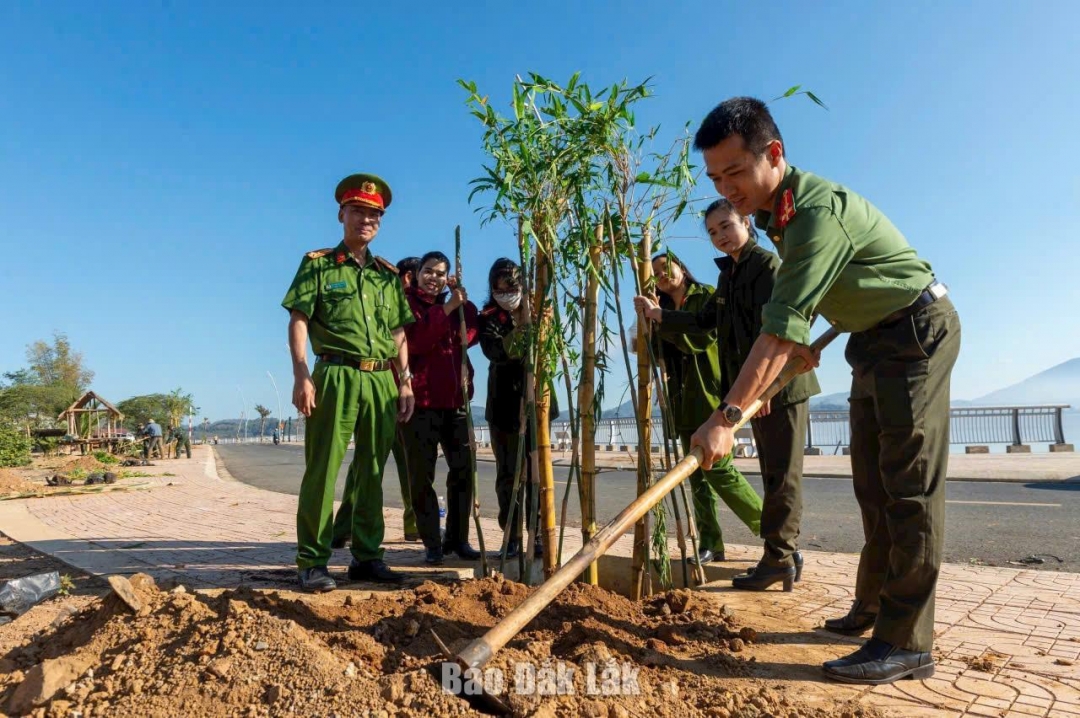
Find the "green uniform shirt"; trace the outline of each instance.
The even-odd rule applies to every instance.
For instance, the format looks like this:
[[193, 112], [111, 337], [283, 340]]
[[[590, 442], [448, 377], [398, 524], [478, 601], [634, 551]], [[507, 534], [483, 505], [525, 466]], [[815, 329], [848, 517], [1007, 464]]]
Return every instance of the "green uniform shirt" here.
[[[664, 331], [668, 328], [666, 322], [659, 325], [660, 346], [668, 374], [668, 391], [676, 430], [695, 430], [709, 418], [722, 401], [721, 390], [721, 373], [715, 321], [707, 331], [686, 333], [677, 331]], [[690, 284], [682, 305], [677, 310], [695, 315], [704, 309], [714, 292], [713, 286], [701, 284]]]
[[306, 254], [281, 305], [286, 309], [299, 311], [309, 318], [309, 334], [314, 354], [339, 354], [354, 359], [389, 360], [397, 356], [398, 351], [392, 336], [392, 331], [414, 321], [397, 274], [385, 262], [368, 252], [365, 264], [361, 268], [342, 241], [333, 251], [323, 250]]
[[891, 313], [910, 305], [935, 278], [928, 262], [919, 258], [896, 227], [870, 202], [842, 186], [789, 166], [778, 190], [774, 212], [758, 211], [755, 224], [773, 241], [782, 260], [770, 302], [763, 309], [763, 332], [788, 340], [809, 345], [811, 316], [819, 312], [839, 331], [858, 332], [872, 328]]

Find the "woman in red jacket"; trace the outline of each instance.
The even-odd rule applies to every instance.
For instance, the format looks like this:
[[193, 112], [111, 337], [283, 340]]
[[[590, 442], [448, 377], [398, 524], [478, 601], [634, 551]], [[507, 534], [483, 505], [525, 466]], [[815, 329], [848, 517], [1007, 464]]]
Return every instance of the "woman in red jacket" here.
[[[425, 561], [430, 564], [441, 564], [444, 554], [455, 553], [463, 559], [475, 560], [481, 555], [467, 543], [472, 499], [471, 468], [472, 459], [466, 414], [473, 394], [472, 367], [468, 365], [468, 396], [463, 396], [461, 376], [462, 357], [460, 307], [464, 308], [465, 325], [469, 347], [478, 341], [478, 309], [469, 301], [464, 287], [448, 282], [449, 260], [442, 252], [430, 252], [422, 257], [415, 284], [405, 292], [416, 321], [406, 327], [415, 409], [404, 433], [409, 465], [412, 502], [420, 535], [426, 549]], [[449, 468], [446, 490], [447, 514], [445, 537], [440, 537], [438, 499], [434, 485], [438, 450], [441, 446]]]

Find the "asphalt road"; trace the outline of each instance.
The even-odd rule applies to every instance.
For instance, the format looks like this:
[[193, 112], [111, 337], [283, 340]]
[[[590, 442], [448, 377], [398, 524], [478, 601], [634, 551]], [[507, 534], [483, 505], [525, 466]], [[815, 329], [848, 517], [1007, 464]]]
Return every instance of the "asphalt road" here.
[[[1013, 483], [979, 482], [952, 482], [947, 485], [947, 517], [945, 557], [946, 562], [1006, 566], [1032, 555], [1039, 555], [1046, 563], [1016, 566], [1047, 570], [1080, 571], [1080, 484], [1057, 482]], [[853, 553], [862, 549], [861, 522], [849, 479], [804, 479], [804, 515], [800, 542], [803, 548]], [[297, 495], [304, 467], [302, 446], [269, 444], [221, 445], [215, 447], [233, 478], [261, 488]], [[627, 471], [609, 471], [598, 476], [597, 511], [601, 524], [612, 518], [628, 504], [635, 496], [636, 475]], [[495, 464], [481, 460], [477, 465], [483, 515], [493, 517], [498, 513], [494, 490]], [[728, 542], [753, 545], [759, 542], [721, 502], [721, 524]], [[384, 480], [384, 501], [388, 506], [402, 507], [394, 459], [389, 459]], [[556, 468], [557, 511], [566, 488], [567, 468]], [[576, 490], [572, 492], [568, 510], [568, 523], [579, 526]], [[348, 452], [339, 475], [337, 494], [339, 499], [351, 453]], [[749, 482], [761, 493], [760, 476], [747, 475]], [[445, 486], [443, 473], [437, 483]]]

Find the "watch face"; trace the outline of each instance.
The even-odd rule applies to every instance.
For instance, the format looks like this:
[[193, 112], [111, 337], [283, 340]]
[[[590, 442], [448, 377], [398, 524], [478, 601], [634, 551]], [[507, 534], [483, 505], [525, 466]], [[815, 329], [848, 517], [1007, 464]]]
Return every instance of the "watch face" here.
[[724, 411], [725, 420], [733, 424], [738, 423], [742, 417], [742, 412], [740, 408], [736, 406], [727, 406]]

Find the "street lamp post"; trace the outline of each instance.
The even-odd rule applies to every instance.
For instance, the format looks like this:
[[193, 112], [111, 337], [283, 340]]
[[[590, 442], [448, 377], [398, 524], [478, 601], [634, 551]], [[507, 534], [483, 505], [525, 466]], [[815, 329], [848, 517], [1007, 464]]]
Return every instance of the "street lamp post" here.
[[267, 373], [273, 386], [277, 400], [277, 412], [275, 416], [277, 424], [277, 428], [280, 437], [282, 428], [281, 411], [281, 400], [276, 383], [270, 371], [267, 369]]

